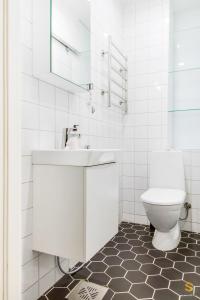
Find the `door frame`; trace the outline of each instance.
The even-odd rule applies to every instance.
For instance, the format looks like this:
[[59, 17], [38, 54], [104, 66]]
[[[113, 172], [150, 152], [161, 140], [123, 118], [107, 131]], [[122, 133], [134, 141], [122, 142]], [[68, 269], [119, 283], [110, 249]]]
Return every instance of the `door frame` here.
[[0, 0], [0, 78], [0, 167], [0, 226], [1, 224], [0, 233], [0, 286], [2, 292], [0, 294], [0, 300], [10, 300], [12, 299], [21, 300], [21, 209], [21, 201], [20, 186], [21, 176], [20, 159], [21, 155], [20, 130], [20, 122], [21, 124], [20, 112], [21, 108], [20, 103], [19, 90], [20, 86], [19, 77], [20, 74], [19, 69], [19, 39], [20, 17], [20, 8], [19, 1], [11, 0]]

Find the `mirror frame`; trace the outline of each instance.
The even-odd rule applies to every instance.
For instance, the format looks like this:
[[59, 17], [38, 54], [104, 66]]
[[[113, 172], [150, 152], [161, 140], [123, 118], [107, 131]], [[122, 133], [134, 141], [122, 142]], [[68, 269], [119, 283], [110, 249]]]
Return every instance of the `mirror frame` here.
[[33, 75], [41, 80], [73, 93], [80, 92], [87, 92], [92, 89], [92, 84], [88, 82], [88, 85], [84, 86], [79, 85], [69, 80], [63, 78], [56, 74], [51, 72], [51, 0], [34, 0], [33, 3]]

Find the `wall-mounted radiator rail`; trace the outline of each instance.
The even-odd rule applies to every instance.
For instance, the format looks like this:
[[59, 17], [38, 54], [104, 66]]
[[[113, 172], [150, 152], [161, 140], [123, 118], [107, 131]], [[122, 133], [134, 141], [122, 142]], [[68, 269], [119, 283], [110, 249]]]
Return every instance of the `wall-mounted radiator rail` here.
[[[107, 94], [108, 96], [108, 107], [115, 106], [122, 108], [125, 113], [127, 113], [128, 107], [128, 61], [127, 57], [121, 52], [121, 50], [113, 43], [111, 35], [108, 38], [108, 51], [103, 51], [102, 54], [103, 56], [107, 56], [108, 64], [108, 90], [102, 90], [102, 95]], [[118, 99], [117, 103], [113, 101], [112, 100], [113, 96]]]

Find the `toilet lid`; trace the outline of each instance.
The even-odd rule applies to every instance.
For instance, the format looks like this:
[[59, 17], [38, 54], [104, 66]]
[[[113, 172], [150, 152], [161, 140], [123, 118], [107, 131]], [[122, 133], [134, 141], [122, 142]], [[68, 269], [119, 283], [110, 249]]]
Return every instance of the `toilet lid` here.
[[142, 201], [149, 204], [166, 205], [172, 205], [181, 204], [184, 202], [186, 195], [185, 191], [176, 189], [167, 189], [155, 188], [151, 188], [141, 195], [141, 197]]

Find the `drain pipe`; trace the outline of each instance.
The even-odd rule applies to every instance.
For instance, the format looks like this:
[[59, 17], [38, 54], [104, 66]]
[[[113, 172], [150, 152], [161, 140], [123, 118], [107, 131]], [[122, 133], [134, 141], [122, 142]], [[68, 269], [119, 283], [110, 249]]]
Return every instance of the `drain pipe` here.
[[192, 207], [190, 203], [186, 202], [185, 202], [184, 206], [186, 213], [185, 217], [183, 218], [179, 218], [180, 221], [184, 221], [188, 218], [189, 212], [189, 211], [191, 208]]
[[86, 263], [82, 263], [79, 267], [73, 267], [72, 270], [71, 268], [69, 272], [65, 272], [61, 265], [60, 259], [61, 258], [57, 256], [56, 259], [57, 264], [59, 269], [61, 272], [62, 273], [65, 275], [73, 275], [83, 268]]

